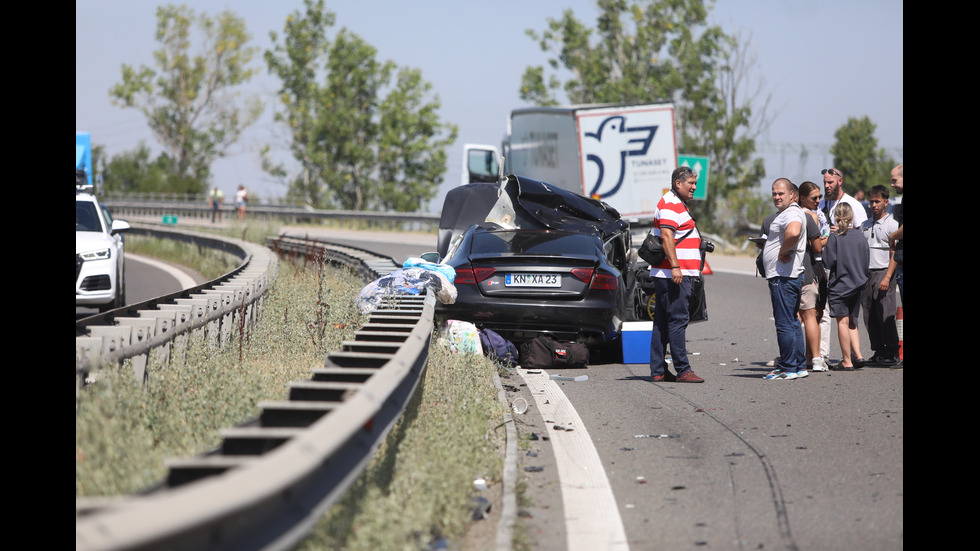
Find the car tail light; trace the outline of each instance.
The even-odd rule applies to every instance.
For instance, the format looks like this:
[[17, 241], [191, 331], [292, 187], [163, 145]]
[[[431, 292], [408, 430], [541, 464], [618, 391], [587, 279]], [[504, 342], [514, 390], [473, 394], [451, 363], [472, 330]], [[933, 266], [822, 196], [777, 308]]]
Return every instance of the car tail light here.
[[617, 278], [610, 274], [598, 273], [590, 286], [592, 289], [609, 290], [616, 290], [618, 287], [618, 283]]
[[466, 266], [456, 270], [456, 276], [453, 283], [456, 284], [462, 283], [469, 284], [475, 284], [488, 278], [495, 273], [495, 269], [491, 267], [476, 267]]
[[[572, 275], [584, 282], [589, 283], [591, 289], [602, 290], [616, 290], [618, 286], [617, 278], [610, 274], [600, 272], [596, 273], [594, 269], [580, 268], [576, 268], [571, 270]], [[595, 272], [595, 278], [592, 277]]]

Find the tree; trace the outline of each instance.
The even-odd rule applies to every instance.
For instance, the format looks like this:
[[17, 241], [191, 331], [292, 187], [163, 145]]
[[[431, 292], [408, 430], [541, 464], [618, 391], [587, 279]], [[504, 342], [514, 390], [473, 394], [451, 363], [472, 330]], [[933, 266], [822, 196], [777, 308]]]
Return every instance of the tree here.
[[521, 99], [541, 105], [559, 104], [557, 92], [561, 89], [571, 103], [630, 103], [673, 102], [676, 108], [676, 121], [679, 150], [687, 154], [708, 156], [711, 168], [711, 179], [706, 202], [694, 205], [694, 210], [708, 230], [717, 225], [714, 215], [718, 201], [743, 196], [735, 191], [757, 186], [764, 172], [762, 160], [750, 160], [755, 150], [755, 139], [768, 125], [766, 111], [768, 99], [754, 116], [750, 98], [743, 98], [749, 70], [754, 62], [748, 41], [726, 35], [719, 27], [707, 25], [708, 8], [714, 2], [699, 0], [598, 0], [600, 13], [594, 31], [577, 20], [571, 10], [566, 10], [561, 19], [549, 19], [548, 29], [540, 34], [528, 29], [528, 35], [539, 42], [541, 49], [553, 56], [548, 62], [552, 71], [563, 70], [571, 75], [563, 82], [556, 74], [548, 75], [543, 67], [528, 67], [523, 75], [520, 92]]
[[414, 211], [434, 197], [439, 189], [433, 184], [439, 181], [447, 166], [447, 154], [445, 148], [455, 141], [457, 134], [456, 127], [441, 124], [437, 112], [439, 102], [426, 102], [424, 96], [431, 88], [431, 84], [424, 82], [420, 70], [407, 68], [399, 71], [396, 85], [380, 105], [381, 131], [379, 146], [379, 171], [381, 184], [379, 188], [379, 207], [383, 210]]
[[163, 152], [153, 160], [151, 148], [143, 141], [137, 148], [111, 157], [102, 168], [105, 192], [122, 193], [159, 192], [168, 193], [193, 194], [199, 193], [193, 183], [177, 176], [171, 159]]
[[853, 194], [859, 189], [867, 190], [878, 184], [890, 187], [890, 171], [897, 163], [884, 149], [878, 148], [877, 139], [873, 136], [877, 126], [866, 116], [859, 119], [852, 117], [848, 118], [847, 122], [834, 133], [836, 141], [831, 147], [830, 152], [833, 156], [833, 166], [842, 171], [845, 176], [843, 183], [846, 193]]
[[284, 163], [274, 163], [266, 149], [263, 164], [266, 171], [289, 184], [289, 196], [319, 208], [366, 209], [413, 211], [435, 195], [446, 168], [445, 146], [456, 140], [457, 127], [441, 122], [437, 114], [440, 104], [438, 97], [428, 98], [431, 87], [416, 69], [398, 68], [392, 61], [378, 61], [376, 49], [343, 27], [331, 41], [326, 32], [335, 24], [335, 15], [325, 9], [323, 0], [304, 0], [304, 13], [295, 12], [288, 17], [281, 35], [270, 33], [274, 47], [264, 53], [269, 70], [283, 81], [278, 95], [283, 109], [275, 114], [276, 121], [284, 123], [290, 135], [289, 149], [300, 169], [292, 175]]
[[[230, 146], [238, 141], [244, 129], [258, 119], [262, 109], [261, 103], [252, 96], [239, 103], [234, 89], [252, 79], [256, 69], [249, 67], [257, 49], [246, 45], [250, 39], [243, 20], [230, 11], [223, 12], [215, 18], [197, 14], [186, 6], [167, 5], [158, 8], [156, 38], [163, 46], [154, 53], [157, 70], [144, 66], [136, 69], [125, 63], [122, 67], [122, 81], [109, 89], [114, 104], [140, 110], [145, 116], [152, 131], [172, 161], [173, 176], [189, 191], [202, 193], [208, 189], [211, 162], [224, 156]], [[191, 54], [192, 28], [195, 24], [204, 42], [196, 56]]]

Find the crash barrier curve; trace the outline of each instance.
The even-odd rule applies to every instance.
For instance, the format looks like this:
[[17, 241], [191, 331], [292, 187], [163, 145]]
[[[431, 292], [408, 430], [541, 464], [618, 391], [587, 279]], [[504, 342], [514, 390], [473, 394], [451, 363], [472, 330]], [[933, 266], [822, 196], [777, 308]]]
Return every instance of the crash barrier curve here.
[[[391, 230], [432, 230], [438, 227], [441, 215], [429, 213], [385, 212], [315, 209], [308, 207], [273, 205], [249, 205], [247, 209], [248, 219], [277, 220], [285, 223], [320, 222], [326, 220], [337, 222], [354, 222]], [[172, 217], [178, 219], [210, 220], [212, 213], [205, 203], [193, 203], [174, 201], [143, 201], [107, 198], [104, 202], [114, 216], [121, 219], [136, 218], [151, 218], [163, 221], [164, 217]], [[234, 220], [237, 215], [233, 204], [226, 204], [221, 208], [222, 215], [228, 220]]]
[[241, 260], [240, 265], [227, 274], [200, 285], [84, 318], [76, 321], [76, 393], [103, 366], [119, 366], [128, 360], [138, 380], [145, 381], [147, 363], [152, 358], [164, 365], [168, 364], [172, 354], [179, 353], [185, 340], [195, 332], [202, 332], [212, 345], [220, 346], [229, 341], [233, 331], [251, 327], [257, 319], [264, 295], [278, 274], [279, 260], [275, 253], [263, 246], [236, 239], [188, 231], [175, 231], [164, 227], [134, 223], [129, 233], [179, 241], [228, 253]]
[[[340, 351], [329, 353], [322, 368], [314, 369], [311, 379], [290, 383], [288, 400], [260, 402], [261, 415], [247, 423], [222, 431], [223, 443], [219, 449], [199, 457], [168, 462], [169, 474], [164, 487], [148, 494], [113, 500], [76, 500], [76, 550], [157, 549], [287, 549], [298, 543], [356, 479], [403, 412], [424, 373], [433, 326], [435, 298], [432, 294], [396, 297], [371, 313], [352, 341], [344, 342]], [[280, 254], [316, 259], [357, 269], [368, 280], [400, 268], [393, 260], [359, 249], [290, 238], [272, 238], [268, 244]]]

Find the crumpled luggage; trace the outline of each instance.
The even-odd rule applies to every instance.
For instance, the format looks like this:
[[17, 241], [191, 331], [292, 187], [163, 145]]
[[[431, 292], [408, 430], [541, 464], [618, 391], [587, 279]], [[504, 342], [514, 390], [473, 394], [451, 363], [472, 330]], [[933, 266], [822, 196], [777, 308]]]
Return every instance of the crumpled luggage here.
[[519, 352], [515, 344], [491, 329], [484, 328], [479, 330], [480, 339], [485, 355], [508, 368], [518, 363], [519, 357]]

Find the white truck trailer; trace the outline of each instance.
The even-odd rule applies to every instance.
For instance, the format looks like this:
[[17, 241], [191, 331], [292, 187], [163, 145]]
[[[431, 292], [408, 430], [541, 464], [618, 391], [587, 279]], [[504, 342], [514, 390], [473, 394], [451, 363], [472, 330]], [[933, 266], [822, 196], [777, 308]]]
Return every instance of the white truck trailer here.
[[674, 108], [672, 104], [646, 104], [642, 105], [591, 105], [521, 108], [511, 112], [501, 150], [493, 146], [465, 144], [463, 183], [496, 181], [499, 163], [503, 158], [504, 173], [527, 177], [549, 183], [581, 195], [602, 200], [617, 210], [625, 218], [640, 220], [653, 215], [657, 202], [670, 185], [670, 175], [678, 165], [674, 128]]

